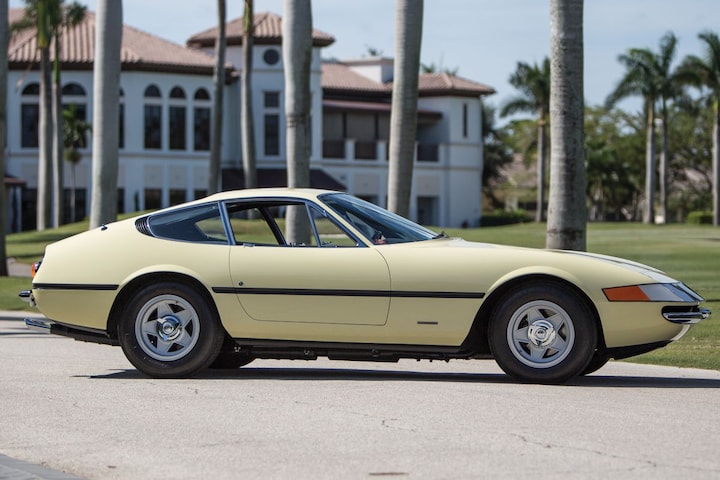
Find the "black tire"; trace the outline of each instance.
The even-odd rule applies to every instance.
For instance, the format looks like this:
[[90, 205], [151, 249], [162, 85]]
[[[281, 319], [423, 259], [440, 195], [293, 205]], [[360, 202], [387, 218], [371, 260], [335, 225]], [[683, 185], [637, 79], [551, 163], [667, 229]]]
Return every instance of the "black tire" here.
[[589, 364], [586, 366], [581, 375], [588, 375], [595, 372], [600, 369], [606, 364], [607, 364], [610, 358], [607, 354], [597, 351], [594, 355]]
[[172, 282], [162, 282], [144, 287], [130, 301], [118, 324], [118, 335], [121, 346], [128, 360], [141, 372], [154, 378], [177, 378], [188, 377], [211, 364], [217, 357], [221, 349], [225, 335], [213, 310], [209, 306], [204, 297], [185, 284]]
[[210, 369], [227, 370], [237, 369], [246, 365], [252, 362], [254, 358], [240, 353], [222, 352], [209, 367]]
[[525, 284], [507, 293], [498, 303], [492, 313], [489, 328], [489, 345], [496, 361], [505, 372], [521, 382], [551, 384], [564, 383], [582, 373], [590, 363], [596, 349], [597, 333], [593, 314], [580, 296], [568, 287], [555, 282], [546, 282], [542, 284]]
[[226, 336], [219, 355], [209, 367], [210, 369], [225, 370], [236, 369], [246, 365], [252, 362], [254, 358], [250, 356], [248, 352], [240, 351], [236, 351], [236, 343], [228, 336]]

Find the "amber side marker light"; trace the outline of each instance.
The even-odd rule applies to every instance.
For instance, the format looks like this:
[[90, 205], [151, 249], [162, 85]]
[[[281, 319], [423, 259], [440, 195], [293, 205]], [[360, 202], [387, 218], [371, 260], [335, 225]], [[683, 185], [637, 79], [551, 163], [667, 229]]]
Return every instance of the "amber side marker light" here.
[[635, 285], [633, 286], [629, 286], [610, 288], [602, 289], [609, 301], [650, 301], [650, 299], [640, 286]]
[[35, 279], [34, 278], [38, 271], [42, 262], [36, 262], [31, 265], [31, 278]]

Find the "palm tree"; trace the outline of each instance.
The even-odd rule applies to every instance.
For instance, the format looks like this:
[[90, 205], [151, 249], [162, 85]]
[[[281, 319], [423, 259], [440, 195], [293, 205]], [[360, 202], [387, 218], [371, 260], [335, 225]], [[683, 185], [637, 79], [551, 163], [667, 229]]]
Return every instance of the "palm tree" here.
[[[70, 6], [64, 6], [64, 0], [25, 0], [26, 7], [23, 18], [12, 25], [14, 31], [35, 28], [37, 32], [37, 44], [40, 51], [40, 91], [39, 146], [37, 218], [37, 230], [44, 230], [47, 226], [59, 224], [62, 207], [62, 152], [63, 148], [62, 137], [62, 124], [60, 74], [61, 32], [63, 28], [76, 25], [82, 21], [87, 8], [74, 1]], [[50, 46], [54, 38], [54, 60], [52, 66], [50, 60]]]
[[66, 6], [63, 0], [55, 0], [51, 12], [51, 26], [53, 34], [54, 44], [52, 99], [53, 153], [52, 165], [53, 163], [52, 176], [53, 191], [52, 198], [52, 225], [57, 228], [62, 222], [62, 217], [64, 193], [63, 158], [64, 145], [63, 134], [64, 136], [61, 85], [61, 37], [63, 29], [76, 26], [84, 20], [87, 11], [87, 7], [76, 2]]
[[551, 152], [550, 193], [549, 197], [546, 248], [586, 251], [586, 181], [584, 152], [583, 41], [583, 0], [551, 0], [551, 87], [550, 104]]
[[669, 118], [667, 105], [669, 100], [674, 99], [682, 94], [682, 87], [677, 71], [673, 72], [670, 68], [675, 56], [677, 43], [677, 38], [671, 31], [661, 38], [659, 53], [656, 58], [657, 75], [659, 83], [661, 130], [661, 147], [659, 173], [660, 217], [664, 224], [667, 220], [667, 186], [669, 174], [668, 169], [669, 158], [668, 143], [668, 126]]
[[618, 57], [618, 61], [626, 67], [626, 73], [606, 100], [606, 107], [611, 108], [620, 100], [630, 96], [639, 95], [643, 97], [646, 116], [646, 179], [645, 186], [646, 206], [643, 216], [644, 223], [653, 223], [655, 219], [655, 205], [657, 165], [656, 156], [656, 104], [660, 102], [660, 118], [663, 125], [662, 131], [661, 184], [661, 213], [664, 219], [666, 212], [666, 179], [668, 155], [667, 148], [667, 100], [675, 97], [680, 93], [677, 75], [669, 70], [675, 54], [677, 40], [672, 32], [668, 32], [660, 40], [660, 52], [656, 54], [648, 49], [632, 49]]
[[36, 215], [36, 228], [39, 232], [44, 230], [51, 224], [52, 160], [53, 153], [52, 136], [53, 131], [52, 116], [51, 72], [50, 57], [50, 46], [52, 35], [51, 26], [52, 20], [51, 9], [58, 4], [57, 0], [25, 0], [26, 5], [23, 18], [13, 24], [10, 28], [15, 31], [30, 28], [35, 28], [37, 32], [37, 46], [40, 51], [40, 100], [38, 150], [37, 208]]
[[122, 2], [117, 0], [99, 0], [97, 6], [95, 36], [95, 48], [93, 102], [93, 126], [92, 188], [90, 228], [95, 228], [105, 223], [113, 221], [117, 218], [117, 185], [118, 181], [119, 109], [122, 33]]
[[422, 35], [423, 11], [423, 0], [396, 0], [396, 30], [395, 51], [389, 145], [388, 195], [388, 209], [405, 217], [409, 216], [417, 124], [418, 74], [420, 66], [420, 55]]
[[697, 36], [705, 43], [705, 49], [703, 57], [691, 55], [686, 57], [679, 68], [679, 75], [691, 84], [708, 89], [708, 101], [712, 104], [713, 112], [712, 158], [713, 226], [720, 226], [720, 39], [717, 33], [710, 31], [704, 31]]
[[241, 109], [242, 151], [245, 188], [253, 188], [257, 186], [256, 158], [255, 138], [252, 97], [252, 80], [254, 32], [254, 0], [245, 0], [243, 20], [243, 61], [241, 78], [242, 82], [241, 91]]
[[481, 100], [481, 134], [483, 141], [483, 157], [482, 190], [484, 194], [490, 201], [493, 209], [501, 208], [505, 205], [496, 195], [495, 183], [501, 176], [501, 169], [512, 162], [513, 159], [512, 152], [505, 142], [504, 133], [496, 124], [496, 110], [494, 106], [487, 104]]
[[[0, 172], [3, 178], [0, 182], [0, 276], [8, 276], [6, 245], [6, 213], [7, 209], [5, 184], [4, 180], [5, 164], [5, 156], [7, 117], [7, 95], [3, 93], [0, 97]], [[7, 0], [0, 0], [0, 92], [7, 92], [9, 28], [8, 27], [8, 4]]]
[[211, 149], [208, 182], [208, 194], [216, 193], [219, 189], [223, 122], [223, 103], [224, 93], [225, 71], [226, 29], [226, 7], [225, 0], [218, 0], [218, 36], [215, 47], [215, 63], [213, 81], [214, 86], [213, 109], [211, 136]]
[[75, 174], [76, 166], [83, 157], [79, 149], [86, 146], [86, 140], [87, 132], [91, 130], [91, 125], [78, 117], [76, 105], [74, 103], [63, 109], [64, 149], [64, 158], [72, 165], [72, 186], [70, 204], [70, 223], [76, 222], [76, 176]]
[[520, 95], [509, 100], [501, 108], [501, 117], [524, 112], [536, 113], [537, 118], [537, 200], [536, 221], [541, 222], [543, 218], [545, 195], [545, 183], [547, 159], [547, 124], [549, 111], [550, 93], [550, 60], [546, 57], [541, 65], [536, 64], [532, 65], [522, 62], [518, 62], [516, 70], [509, 78], [510, 84], [520, 91]]
[[[312, 16], [310, 0], [284, 0], [284, 17], [282, 26], [284, 74], [285, 78], [286, 153], [287, 157], [287, 179], [288, 187], [294, 188], [308, 187], [310, 183], [310, 70], [312, 58]], [[289, 241], [295, 243], [305, 243], [310, 236], [309, 225], [302, 213], [297, 209], [289, 209], [287, 219], [287, 232]]]

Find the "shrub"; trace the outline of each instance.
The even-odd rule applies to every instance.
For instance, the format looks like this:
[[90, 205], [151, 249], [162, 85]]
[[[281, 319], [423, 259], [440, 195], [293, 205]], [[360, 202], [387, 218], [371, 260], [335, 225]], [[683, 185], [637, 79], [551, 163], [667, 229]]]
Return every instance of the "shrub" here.
[[697, 225], [704, 224], [712, 224], [713, 218], [712, 212], [702, 211], [694, 211], [689, 213], [686, 222], [688, 224], [693, 224]]
[[504, 211], [506, 210], [497, 210], [491, 214], [486, 214], [482, 216], [480, 226], [484, 227], [491, 226], [500, 226], [528, 222], [532, 220], [526, 211], [522, 210]]

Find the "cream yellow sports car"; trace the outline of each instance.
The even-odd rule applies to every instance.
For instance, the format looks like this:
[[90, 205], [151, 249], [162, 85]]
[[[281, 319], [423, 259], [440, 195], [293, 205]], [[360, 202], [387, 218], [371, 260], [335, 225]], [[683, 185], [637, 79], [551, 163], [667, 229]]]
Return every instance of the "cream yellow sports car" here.
[[688, 287], [653, 268], [622, 259], [585, 253], [529, 249], [469, 242], [432, 231], [374, 205], [344, 193], [306, 189], [260, 189], [219, 193], [204, 199], [103, 226], [49, 245], [28, 290], [19, 295], [38, 308], [48, 320], [27, 322], [30, 327], [86, 341], [120, 345], [131, 364], [150, 377], [187, 377], [206, 367], [237, 368], [256, 359], [315, 359], [320, 356], [341, 360], [394, 361], [403, 358], [435, 360], [493, 358], [505, 372], [521, 382], [561, 383], [596, 370], [612, 358], [624, 358], [659, 348], [682, 336], [692, 324], [708, 317], [709, 311], [699, 307], [703, 299]]

